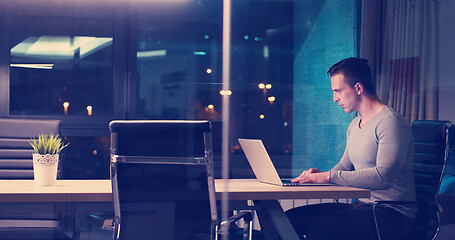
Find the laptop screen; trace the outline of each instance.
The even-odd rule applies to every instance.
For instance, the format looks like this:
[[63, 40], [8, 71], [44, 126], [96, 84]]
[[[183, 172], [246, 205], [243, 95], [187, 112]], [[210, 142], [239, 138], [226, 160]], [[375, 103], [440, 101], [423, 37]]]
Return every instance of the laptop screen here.
[[277, 185], [294, 186], [323, 186], [332, 185], [329, 183], [291, 183], [291, 179], [281, 179], [270, 157], [265, 148], [265, 147], [260, 139], [238, 139], [241, 146], [254, 173], [257, 179], [261, 182]]
[[256, 177], [259, 181], [278, 185], [282, 185], [281, 180], [261, 140], [259, 139], [238, 139], [241, 146], [254, 173]]

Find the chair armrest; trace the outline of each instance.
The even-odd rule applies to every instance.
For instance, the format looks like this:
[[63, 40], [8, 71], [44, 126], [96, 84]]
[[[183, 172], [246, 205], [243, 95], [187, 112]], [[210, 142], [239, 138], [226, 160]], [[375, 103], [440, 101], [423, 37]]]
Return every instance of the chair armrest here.
[[220, 227], [218, 233], [221, 234], [225, 234], [229, 233], [230, 225], [241, 219], [244, 219], [245, 222], [251, 222], [252, 220], [252, 213], [249, 211], [241, 211], [225, 220], [220, 223]]
[[416, 205], [419, 203], [416, 201], [375, 201], [374, 203], [373, 201], [373, 205], [378, 204], [389, 204], [406, 205]]
[[414, 205], [418, 207], [416, 208], [423, 208], [421, 207], [430, 208], [437, 212], [442, 212], [441, 206], [439, 204], [433, 203], [423, 203], [415, 201], [376, 201], [372, 203], [372, 206], [373, 208], [380, 205]]

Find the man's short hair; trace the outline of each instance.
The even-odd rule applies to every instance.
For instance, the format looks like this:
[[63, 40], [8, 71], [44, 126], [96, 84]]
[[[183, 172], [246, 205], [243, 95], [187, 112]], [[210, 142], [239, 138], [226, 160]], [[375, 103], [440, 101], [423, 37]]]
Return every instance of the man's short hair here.
[[343, 74], [347, 84], [354, 89], [355, 83], [360, 83], [364, 86], [364, 91], [371, 95], [376, 95], [375, 88], [373, 84], [371, 72], [367, 59], [351, 57], [340, 61], [335, 64], [331, 66], [327, 73], [330, 77], [337, 74]]

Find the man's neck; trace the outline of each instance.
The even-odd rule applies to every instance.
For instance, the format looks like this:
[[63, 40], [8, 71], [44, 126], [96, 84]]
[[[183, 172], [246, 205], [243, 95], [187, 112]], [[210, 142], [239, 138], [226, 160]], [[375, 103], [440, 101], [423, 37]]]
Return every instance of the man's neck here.
[[382, 110], [385, 105], [385, 104], [380, 101], [376, 96], [364, 96], [364, 99], [362, 99], [362, 102], [358, 110], [359, 115], [361, 119], [360, 126], [361, 127], [373, 118]]

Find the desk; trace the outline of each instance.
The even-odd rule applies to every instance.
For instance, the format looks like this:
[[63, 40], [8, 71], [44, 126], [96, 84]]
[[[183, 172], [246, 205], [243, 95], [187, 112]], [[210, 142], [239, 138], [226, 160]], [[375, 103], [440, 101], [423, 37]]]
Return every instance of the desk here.
[[[110, 180], [58, 180], [56, 186], [50, 187], [35, 187], [33, 180], [0, 180], [0, 203], [37, 202], [64, 202], [68, 203], [75, 202], [112, 202], [112, 194]], [[294, 186], [284, 187], [261, 183], [254, 179], [230, 179], [226, 180], [220, 179], [215, 179], [216, 196], [220, 200], [222, 193], [229, 193], [229, 200], [261, 200], [294, 199], [352, 198], [369, 197], [371, 191], [363, 189], [340, 186], [318, 186], [298, 187]]]
[[227, 192], [230, 200], [265, 200], [288, 199], [315, 199], [348, 198], [357, 198], [370, 197], [370, 191], [368, 190], [350, 187], [340, 186], [285, 186], [287, 187], [261, 183], [254, 179], [215, 179], [215, 185], [217, 197], [219, 200], [222, 193]]
[[[361, 198], [370, 196], [370, 191], [356, 188], [340, 186], [316, 186], [298, 187], [294, 186], [284, 187], [261, 183], [254, 179], [215, 179], [215, 186], [217, 199], [221, 199], [223, 194], [227, 194], [228, 200], [254, 200], [254, 203], [258, 208], [257, 212], [263, 229], [268, 229], [275, 228], [282, 239], [298, 239], [297, 235], [290, 224], [277, 199], [312, 199], [335, 198]], [[50, 187], [35, 187], [33, 180], [0, 180], [0, 204], [15, 203], [59, 203], [67, 205], [83, 205], [85, 203], [89, 205], [98, 203], [108, 205], [110, 205], [105, 203], [112, 203], [112, 196], [110, 180], [58, 180], [56, 186]], [[82, 209], [77, 206], [77, 210]]]
[[68, 203], [101, 202], [113, 202], [110, 180], [57, 180], [56, 186], [48, 187], [36, 187], [33, 180], [0, 180], [0, 203], [44, 203], [48, 202], [55, 203]]

